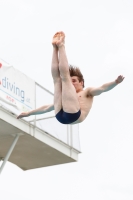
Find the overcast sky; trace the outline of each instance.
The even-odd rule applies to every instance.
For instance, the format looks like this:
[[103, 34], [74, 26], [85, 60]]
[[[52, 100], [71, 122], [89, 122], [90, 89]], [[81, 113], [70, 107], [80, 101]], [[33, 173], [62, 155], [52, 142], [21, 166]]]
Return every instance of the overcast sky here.
[[125, 76], [125, 80], [113, 90], [96, 97], [91, 111], [87, 119], [79, 126], [80, 130], [80, 141], [82, 154], [79, 155], [79, 161], [75, 163], [61, 165], [38, 169], [24, 172], [13, 164], [7, 163], [0, 177], [0, 197], [4, 200], [42, 200], [46, 199], [51, 200], [80, 200], [84, 199], [97, 200], [133, 200], [133, 126], [132, 122], [133, 116], [133, 27], [133, 0], [92, 0], [67, 0], [63, 1], [59, 0], [51, 0], [47, 1], [43, 0], [0, 0], [0, 58], [4, 60], [46, 88], [53, 92], [53, 83], [50, 70], [52, 49], [51, 41], [55, 32], [62, 30], [66, 35], [66, 50], [69, 63], [79, 66], [85, 78], [85, 87], [92, 86], [99, 86], [107, 82], [114, 81], [120, 73]]

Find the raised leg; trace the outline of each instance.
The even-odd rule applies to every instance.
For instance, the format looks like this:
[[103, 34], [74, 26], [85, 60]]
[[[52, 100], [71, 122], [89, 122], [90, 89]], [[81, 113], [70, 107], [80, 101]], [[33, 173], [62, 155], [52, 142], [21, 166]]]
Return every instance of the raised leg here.
[[52, 43], [53, 45], [53, 53], [52, 57], [51, 70], [52, 75], [54, 84], [54, 104], [55, 114], [56, 114], [61, 110], [62, 106], [62, 93], [61, 80], [59, 70], [58, 52], [58, 49], [56, 45], [55, 44], [55, 39], [56, 35], [54, 35]]
[[59, 70], [62, 83], [62, 103], [63, 109], [65, 112], [72, 113], [78, 112], [80, 108], [80, 104], [79, 103], [77, 94], [75, 89], [71, 81], [71, 78], [69, 72], [69, 66], [66, 54], [65, 47], [65, 34], [63, 32], [59, 32], [58, 35], [56, 43], [57, 47], [58, 45], [59, 53]]

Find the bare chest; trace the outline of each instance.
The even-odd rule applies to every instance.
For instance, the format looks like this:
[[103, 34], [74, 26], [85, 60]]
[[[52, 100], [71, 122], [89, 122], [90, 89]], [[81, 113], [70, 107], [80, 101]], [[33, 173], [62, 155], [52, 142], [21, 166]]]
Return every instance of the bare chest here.
[[79, 102], [81, 109], [86, 110], [86, 111], [90, 110], [91, 107], [93, 102], [93, 97], [89, 96], [86, 95], [85, 92], [79, 92], [81, 93], [77, 93]]

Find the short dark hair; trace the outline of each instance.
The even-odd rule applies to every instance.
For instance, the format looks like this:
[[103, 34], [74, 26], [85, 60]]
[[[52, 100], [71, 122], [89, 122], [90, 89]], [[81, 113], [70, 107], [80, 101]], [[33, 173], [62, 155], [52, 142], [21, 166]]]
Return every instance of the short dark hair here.
[[82, 74], [79, 68], [71, 65], [69, 63], [69, 71], [71, 78], [73, 76], [77, 76], [80, 83], [82, 80], [83, 84], [83, 89], [84, 87], [84, 79]]

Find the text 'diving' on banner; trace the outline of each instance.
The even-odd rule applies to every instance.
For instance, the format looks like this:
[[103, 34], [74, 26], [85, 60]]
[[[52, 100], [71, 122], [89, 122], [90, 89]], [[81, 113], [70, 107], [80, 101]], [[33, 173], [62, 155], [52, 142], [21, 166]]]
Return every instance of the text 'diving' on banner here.
[[13, 67], [2, 60], [0, 58], [0, 100], [6, 103], [15, 107], [16, 107], [16, 109], [23, 111], [28, 111], [35, 108], [35, 82], [24, 74], [17, 70]]

